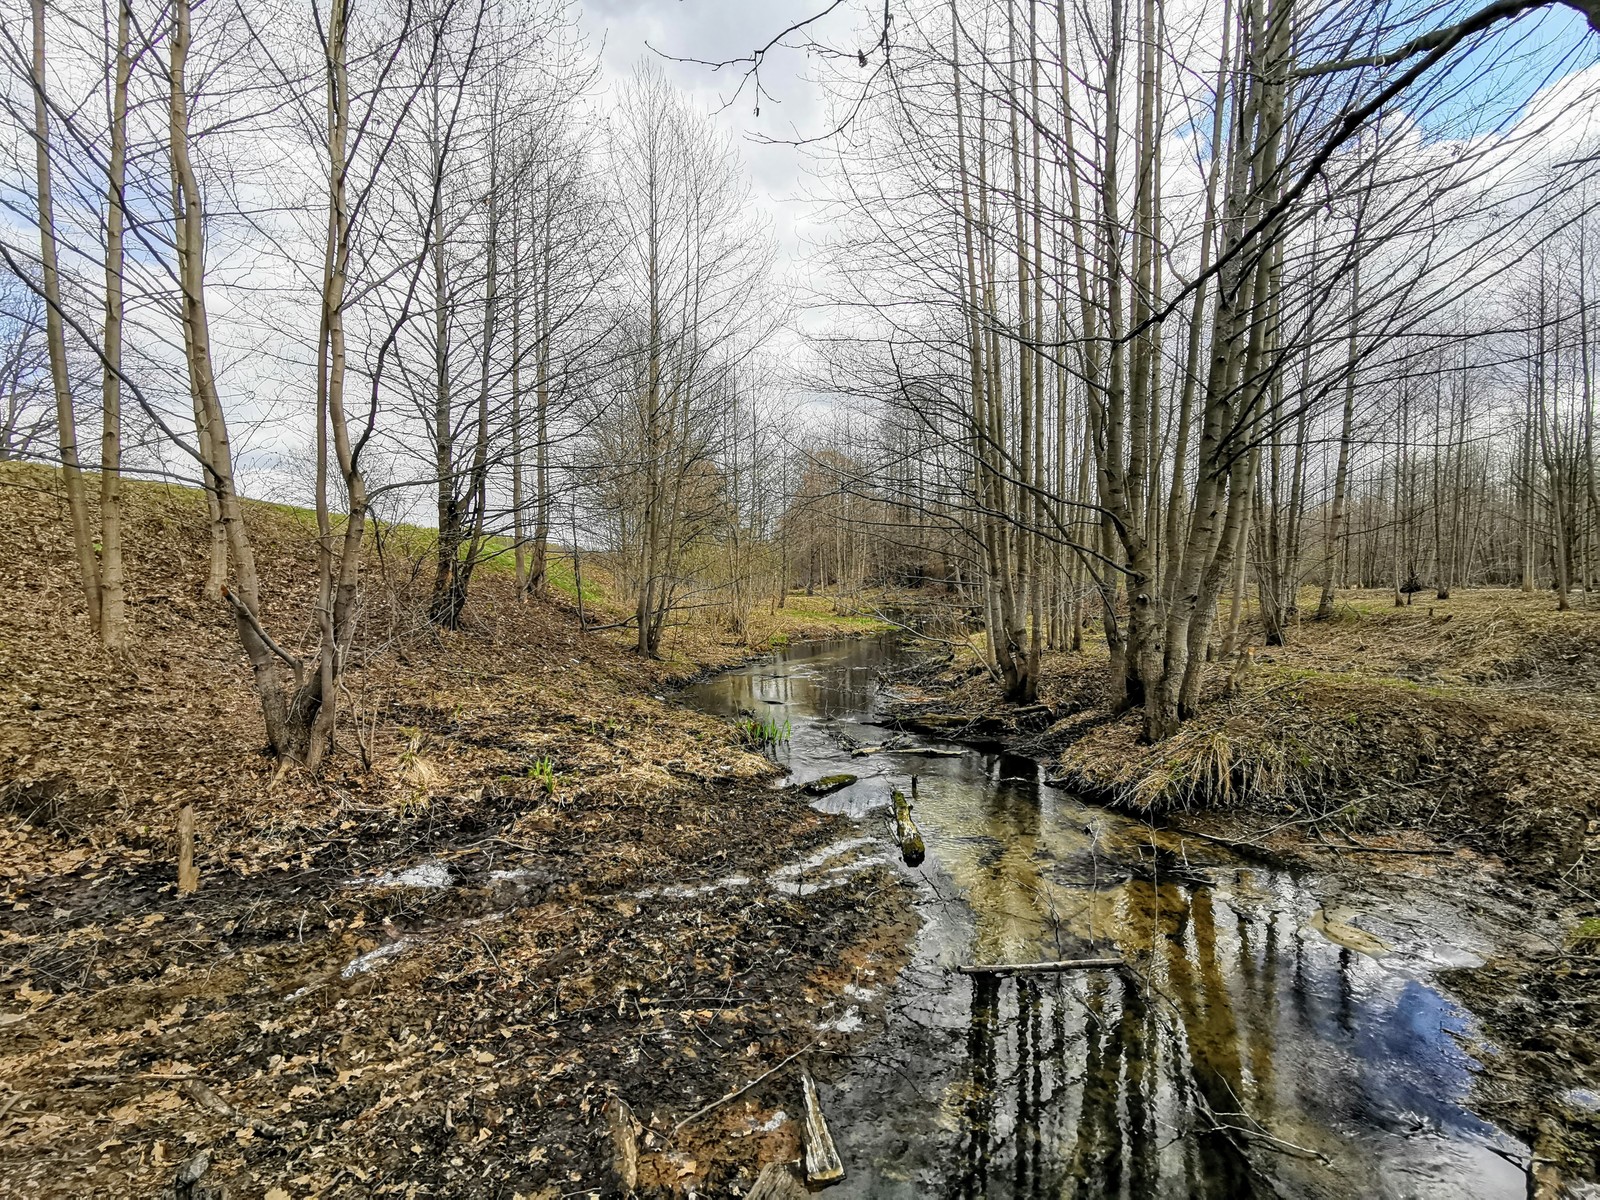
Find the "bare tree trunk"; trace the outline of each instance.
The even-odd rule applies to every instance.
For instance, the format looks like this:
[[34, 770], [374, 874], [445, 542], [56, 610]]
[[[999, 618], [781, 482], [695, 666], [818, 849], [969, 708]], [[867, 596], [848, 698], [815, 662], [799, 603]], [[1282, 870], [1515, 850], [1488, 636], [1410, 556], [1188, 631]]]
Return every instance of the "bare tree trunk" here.
[[1552, 524], [1552, 567], [1559, 612], [1570, 610], [1567, 541], [1568, 536], [1563, 478], [1559, 454], [1548, 408], [1547, 391], [1547, 331], [1544, 308], [1543, 266], [1541, 262], [1541, 285], [1539, 299], [1539, 321], [1536, 333], [1537, 340], [1534, 394], [1540, 452], [1549, 483]]
[[127, 622], [121, 515], [121, 391], [125, 201], [128, 90], [131, 72], [129, 0], [118, 0], [108, 183], [102, 378], [102, 420], [100, 470], [100, 528], [99, 585], [101, 642], [108, 651], [120, 654], [126, 650]]
[[266, 635], [261, 619], [258, 578], [235, 484], [230, 443], [213, 371], [204, 289], [203, 212], [199, 189], [189, 156], [187, 95], [184, 76], [191, 37], [189, 0], [174, 0], [169, 69], [169, 148], [179, 209], [174, 231], [181, 299], [180, 307], [190, 385], [196, 409], [199, 445], [208, 489], [214, 494], [231, 561], [232, 581], [221, 586], [220, 596], [232, 605], [239, 635], [252, 667], [269, 743], [280, 759], [302, 761], [305, 754], [304, 734], [292, 728], [282, 682], [280, 659], [290, 660], [300, 684], [301, 666]]
[[548, 554], [552, 504], [549, 473], [549, 427], [551, 352], [551, 303], [550, 276], [552, 268], [550, 241], [551, 223], [547, 216], [542, 256], [536, 262], [539, 301], [536, 310], [536, 465], [536, 506], [533, 551], [529, 569], [529, 589], [537, 594], [547, 588]]
[[1579, 291], [1580, 357], [1583, 443], [1583, 470], [1588, 503], [1589, 536], [1586, 545], [1590, 549], [1585, 553], [1583, 586], [1586, 594], [1596, 585], [1593, 552], [1600, 535], [1600, 484], [1596, 477], [1595, 424], [1595, 401], [1592, 373], [1593, 366], [1588, 317], [1586, 244], [1587, 218], [1579, 222]]
[[1355, 405], [1358, 361], [1360, 298], [1360, 218], [1358, 213], [1356, 228], [1356, 251], [1351, 271], [1349, 323], [1343, 403], [1331, 518], [1325, 551], [1322, 588], [1316, 615], [1316, 620], [1329, 620], [1333, 615], [1337, 549], [1345, 532], [1347, 497]]
[[101, 600], [98, 568], [77, 439], [75, 415], [68, 374], [59, 276], [57, 236], [54, 212], [49, 111], [46, 85], [46, 37], [44, 0], [31, 0], [33, 44], [32, 66], [36, 183], [47, 345], [56, 412], [60, 459], [72, 530], [80, 584], [86, 602], [91, 628], [98, 633], [101, 627]]
[[531, 592], [528, 564], [524, 486], [525, 467], [524, 428], [525, 417], [522, 392], [522, 329], [521, 318], [524, 295], [522, 288], [522, 239], [520, 235], [520, 208], [514, 205], [512, 210], [510, 278], [511, 304], [510, 324], [511, 476], [511, 503], [513, 527], [513, 553], [518, 595], [526, 599]]

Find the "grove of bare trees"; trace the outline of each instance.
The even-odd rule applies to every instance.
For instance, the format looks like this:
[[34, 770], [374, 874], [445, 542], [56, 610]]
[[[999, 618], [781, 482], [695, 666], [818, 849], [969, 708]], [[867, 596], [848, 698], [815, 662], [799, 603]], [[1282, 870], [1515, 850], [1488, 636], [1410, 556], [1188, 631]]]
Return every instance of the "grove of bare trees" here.
[[[1595, 67], [1586, 7], [1542, 4], [1344, 6], [1292, 0], [900, 0], [862, 8], [861, 49], [812, 55], [833, 111], [808, 153], [820, 238], [802, 289], [818, 311], [802, 354], [774, 233], [727, 131], [649, 59], [612, 87], [568, 0], [268, 3], [36, 0], [0, 33], [6, 137], [0, 309], [0, 454], [59, 466], [86, 617], [109, 653], [129, 652], [119, 502], [125, 477], [178, 479], [203, 489], [212, 529], [210, 597], [234, 621], [277, 758], [315, 768], [332, 748], [340, 694], [364, 617], [363, 557], [388, 522], [427, 529], [425, 626], [448, 631], [471, 621], [474, 573], [505, 560], [528, 598], [546, 593], [557, 558], [602, 552], [626, 594], [636, 650], [656, 656], [671, 625], [708, 610], [737, 633], [756, 604], [782, 605], [792, 589], [938, 588], [982, 629], [985, 661], [1011, 701], [1035, 700], [1047, 650], [1080, 650], [1094, 626], [1110, 652], [1112, 704], [1142, 711], [1145, 737], [1166, 738], [1200, 702], [1206, 663], [1238, 651], [1247, 600], [1273, 642], [1335, 615], [1339, 588], [1384, 588], [1399, 602], [1477, 584], [1548, 590], [1562, 609], [1600, 590], [1600, 516], [1594, 435]], [[314, 619], [308, 628], [272, 628], [243, 498], [289, 498], [315, 511]], [[801, 22], [744, 65], [752, 72], [785, 45], [826, 51]]]
[[[635, 595], [639, 650], [654, 655], [674, 610], [697, 602], [695, 581], [721, 556], [714, 593], [734, 625], [754, 601], [752, 547], [765, 544], [779, 505], [766, 469], [782, 451], [770, 402], [776, 379], [758, 355], [782, 317], [771, 234], [752, 200], [732, 141], [646, 62], [616, 98], [598, 88], [599, 62], [565, 0], [459, 0], [369, 7], [341, 0], [310, 6], [121, 3], [113, 9], [40, 0], [5, 35], [7, 129], [4, 453], [60, 465], [88, 618], [110, 651], [127, 650], [118, 496], [124, 476], [174, 478], [203, 488], [213, 529], [209, 598], [230, 614], [256, 683], [269, 744], [279, 759], [316, 768], [331, 749], [344, 677], [363, 619], [363, 555], [385, 521], [414, 520], [432, 532], [431, 599], [417, 621], [450, 630], [469, 618], [473, 573], [496, 559], [512, 560], [524, 595], [545, 591], [552, 541], [609, 551]], [[271, 628], [245, 495], [287, 497], [315, 511], [315, 619], [310, 630]]]
[[[1593, 134], [1593, 44], [1580, 15], [1567, 8], [1498, 5], [1478, 11], [1347, 8], [1265, 0], [1202, 4], [931, 1], [894, 7], [871, 83], [829, 75], [847, 132], [814, 152], [833, 224], [830, 294], [848, 315], [828, 344], [824, 385], [878, 413], [879, 436], [848, 476], [913, 521], [942, 523], [982, 612], [991, 666], [1014, 701], [1037, 696], [1042, 649], [1080, 646], [1086, 621], [1099, 621], [1112, 660], [1112, 704], [1142, 710], [1146, 738], [1163, 739], [1199, 704], [1206, 662], [1237, 649], [1242, 602], [1251, 594], [1271, 643], [1305, 619], [1332, 617], [1338, 586], [1391, 587], [1397, 600], [1473, 582], [1551, 588], [1560, 608], [1596, 587], [1589, 246], [1595, 241]], [[1304, 587], [1321, 591], [1310, 612], [1299, 610]]]

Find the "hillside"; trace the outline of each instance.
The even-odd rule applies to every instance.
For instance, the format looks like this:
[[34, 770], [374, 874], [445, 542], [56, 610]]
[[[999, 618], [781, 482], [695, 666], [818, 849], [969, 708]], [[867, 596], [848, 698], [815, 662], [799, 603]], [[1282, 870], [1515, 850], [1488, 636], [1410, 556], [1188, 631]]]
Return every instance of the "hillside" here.
[[[364, 628], [336, 758], [321, 779], [274, 772], [230, 619], [201, 595], [206, 572], [204, 510], [198, 492], [150, 484], [129, 488], [127, 550], [134, 651], [129, 662], [109, 661], [90, 637], [75, 588], [54, 474], [9, 466], [0, 476], [7, 535], [0, 547], [0, 874], [5, 889], [0, 1014], [0, 1190], [19, 1195], [155, 1194], [197, 1149], [210, 1149], [212, 1175], [251, 1196], [268, 1188], [457, 1193], [490, 1176], [534, 1196], [601, 1184], [611, 1152], [599, 1114], [610, 1094], [633, 1098], [647, 1135], [641, 1171], [684, 1187], [734, 1179], [756, 1161], [761, 1137], [723, 1153], [714, 1120], [667, 1143], [660, 1131], [801, 1046], [839, 985], [824, 968], [881, 934], [858, 898], [876, 888], [880, 913], [897, 888], [871, 872], [821, 897], [698, 895], [669, 902], [640, 897], [738, 871], [755, 875], [835, 837], [842, 823], [769, 786], [771, 763], [738, 747], [730, 726], [665, 702], [663, 688], [783, 639], [868, 631], [874, 623], [797, 596], [734, 640], [704, 626], [683, 631], [659, 663], [625, 649], [626, 632], [581, 633], [566, 572], [549, 602], [519, 603], [508, 569], [480, 572], [462, 632], [440, 633], [419, 622], [424, 531], [396, 531], [368, 551]], [[308, 629], [313, 525], [301, 510], [250, 504], [269, 626]], [[174, 884], [175, 816], [184, 803], [197, 810], [201, 890], [183, 899]], [[607, 605], [598, 570], [585, 579], [589, 607]]]

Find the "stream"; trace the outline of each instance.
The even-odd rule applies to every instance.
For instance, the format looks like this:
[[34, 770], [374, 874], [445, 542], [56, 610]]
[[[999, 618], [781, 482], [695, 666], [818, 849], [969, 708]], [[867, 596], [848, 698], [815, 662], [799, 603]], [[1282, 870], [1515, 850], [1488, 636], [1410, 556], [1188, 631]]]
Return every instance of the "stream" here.
[[[1465, 1107], [1477, 1064], [1465, 1048], [1479, 1039], [1470, 1016], [1429, 980], [1441, 969], [1483, 962], [1499, 937], [1461, 890], [1405, 872], [1293, 873], [1131, 820], [1044, 785], [1033, 760], [899, 734], [876, 724], [884, 702], [878, 673], [914, 656], [896, 637], [803, 645], [688, 688], [683, 699], [705, 712], [788, 721], [791, 737], [771, 752], [797, 782], [846, 771], [861, 779], [815, 804], [862, 820], [864, 834], [809, 863], [811, 887], [873, 862], [889, 861], [918, 883], [923, 921], [898, 980], [862, 980], [847, 992], [885, 1014], [884, 1031], [856, 1052], [821, 1097], [847, 1176], [832, 1196], [1526, 1197], [1528, 1148]], [[916, 872], [902, 866], [886, 820], [891, 786], [905, 787], [918, 775], [917, 819], [926, 837], [927, 860]], [[1139, 973], [1105, 970], [974, 978], [955, 973], [955, 965], [1120, 956]], [[901, 748], [853, 758], [850, 746], [891, 742]], [[961, 749], [959, 756], [921, 756], [919, 748]], [[859, 1017], [847, 1010], [835, 1025], [846, 1032]]]

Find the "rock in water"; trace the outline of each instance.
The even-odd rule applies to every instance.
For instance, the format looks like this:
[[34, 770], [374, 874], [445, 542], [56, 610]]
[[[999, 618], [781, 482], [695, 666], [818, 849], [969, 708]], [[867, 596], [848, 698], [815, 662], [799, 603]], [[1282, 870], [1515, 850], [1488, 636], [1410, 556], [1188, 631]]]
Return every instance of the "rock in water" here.
[[800, 785], [799, 790], [808, 796], [817, 797], [827, 796], [843, 789], [857, 782], [858, 776], [846, 773], [840, 773], [821, 777]]

